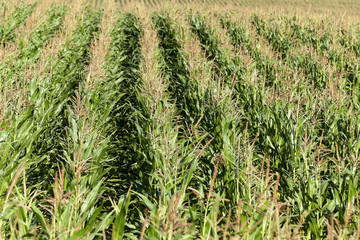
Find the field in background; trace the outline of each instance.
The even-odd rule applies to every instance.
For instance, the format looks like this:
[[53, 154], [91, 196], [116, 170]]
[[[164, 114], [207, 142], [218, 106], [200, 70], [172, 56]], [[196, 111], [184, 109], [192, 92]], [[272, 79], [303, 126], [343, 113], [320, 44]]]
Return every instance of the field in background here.
[[360, 81], [360, 31], [359, 4], [354, 0], [314, 1], [237, 0], [229, 1], [162, 1], [158, 0], [130, 1], [80, 1], [0, 1], [0, 239], [297, 239], [360, 239], [360, 207], [359, 197], [360, 183]]
[[289, 13], [297, 12], [301, 14], [309, 14], [313, 15], [322, 14], [327, 14], [332, 17], [345, 16], [357, 18], [360, 7], [357, 0], [230, 0], [226, 1], [216, 0], [195, 0], [197, 1], [189, 0], [166, 1], [158, 0], [119, 0], [116, 2], [124, 4], [139, 3], [146, 6], [155, 7], [164, 6], [164, 5], [173, 3], [176, 5], [180, 4], [188, 8], [224, 8], [228, 8], [228, 10], [245, 12], [282, 13], [284, 12]]

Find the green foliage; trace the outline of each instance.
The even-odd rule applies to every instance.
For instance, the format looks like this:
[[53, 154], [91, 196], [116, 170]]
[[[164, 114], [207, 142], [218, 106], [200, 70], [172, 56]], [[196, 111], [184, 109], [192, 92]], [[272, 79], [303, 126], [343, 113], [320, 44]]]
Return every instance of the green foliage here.
[[39, 58], [40, 51], [41, 47], [49, 41], [59, 30], [62, 25], [63, 19], [65, 15], [66, 11], [64, 6], [60, 7], [52, 7], [48, 13], [48, 19], [40, 24], [35, 30], [30, 37], [29, 42], [25, 43], [19, 55], [19, 58], [25, 58], [33, 61]]
[[[35, 63], [39, 60], [42, 47], [57, 33], [62, 25], [63, 18], [65, 14], [65, 7], [53, 7], [47, 12], [48, 19], [40, 24], [34, 31], [31, 35], [29, 39], [25, 39], [21, 41], [20, 50], [19, 54], [8, 59], [1, 68], [0, 74], [5, 80], [6, 85], [14, 85], [16, 82], [25, 85], [25, 81], [24, 79], [23, 72], [30, 64]], [[3, 90], [6, 86], [2, 86]]]
[[[25, 111], [16, 118], [13, 125], [7, 126], [6, 137], [2, 143], [3, 154], [1, 160], [1, 193], [5, 193], [11, 182], [15, 184], [19, 177], [15, 172], [24, 171], [27, 185], [21, 194], [23, 198], [9, 202], [8, 198], [2, 199], [0, 207], [4, 213], [0, 223], [18, 221], [16, 213], [25, 209], [32, 209], [32, 211], [26, 211], [21, 221], [25, 223], [23, 231], [17, 233], [19, 238], [36, 234], [33, 222], [39, 222], [41, 229], [39, 233], [42, 238], [68, 237], [74, 234], [76, 236], [95, 234], [108, 226], [111, 221], [110, 215], [101, 213], [102, 206], [97, 203], [104, 190], [101, 186], [102, 178], [105, 172], [98, 166], [103, 154], [99, 149], [106, 147], [106, 141], [98, 144], [98, 135], [92, 135], [84, 140], [82, 136], [85, 126], [79, 122], [78, 118], [71, 108], [74, 103], [74, 97], [79, 98], [81, 94], [76, 90], [85, 78], [85, 68], [89, 61], [88, 55], [93, 34], [97, 32], [100, 19], [100, 14], [87, 9], [87, 15], [80, 22], [72, 38], [61, 52], [58, 59], [53, 66], [53, 74], [48, 78], [43, 80], [41, 84], [31, 83], [30, 98], [31, 105]], [[90, 177], [84, 177], [80, 174], [83, 170], [84, 159], [88, 159], [90, 156], [93, 160], [90, 169], [95, 169], [95, 173]], [[10, 223], [4, 230], [6, 238], [15, 230]], [[48, 205], [47, 215], [39, 207], [40, 201]], [[75, 193], [74, 197], [64, 204], [63, 196]], [[81, 220], [84, 227], [79, 232], [73, 227]], [[56, 22], [60, 21], [57, 14], [50, 14], [50, 18]], [[49, 27], [56, 26], [52, 31], [59, 27], [57, 23], [51, 23]], [[89, 149], [90, 145], [99, 145], [98, 149]], [[11, 207], [19, 203], [23, 204], [18, 209]], [[103, 215], [102, 220], [98, 221], [99, 215]], [[94, 214], [85, 216], [84, 214], [90, 212]], [[72, 226], [70, 232], [64, 231]], [[69, 141], [75, 145], [68, 145]], [[48, 201], [43, 199], [53, 199]]]
[[100, 21], [100, 14], [89, 9], [86, 15], [79, 25], [70, 41], [68, 41], [63, 50], [59, 53], [59, 57], [53, 67], [53, 71], [52, 76], [44, 80], [41, 86], [35, 91], [31, 97], [35, 107], [32, 111], [32, 116], [36, 119], [34, 123], [37, 127], [33, 127], [33, 132], [36, 134], [33, 140], [34, 147], [33, 154], [40, 157], [37, 161], [31, 162], [37, 167], [31, 167], [29, 173], [29, 181], [43, 182], [42, 187], [46, 187], [47, 179], [53, 179], [57, 164], [63, 162], [64, 160], [60, 153], [64, 151], [66, 147], [64, 144], [66, 141], [67, 131], [71, 130], [76, 131], [76, 129], [68, 129], [69, 125], [69, 120], [68, 109], [71, 104], [71, 100], [75, 97], [76, 91], [86, 78], [86, 72], [85, 68], [89, 63], [89, 53], [91, 41], [93, 37], [98, 31], [98, 25]]
[[[239, 238], [244, 239], [289, 239], [294, 238], [323, 239], [327, 238], [346, 239], [359, 237], [359, 151], [360, 147], [359, 102], [359, 71], [357, 55], [358, 35], [339, 31], [334, 32], [329, 22], [307, 20], [305, 25], [295, 16], [262, 17], [255, 15], [245, 21], [251, 21], [249, 30], [241, 21], [233, 22], [228, 15], [217, 15], [217, 19], [228, 32], [226, 36], [218, 36], [206, 17], [190, 13], [187, 18], [189, 26], [179, 26], [176, 18], [182, 11], [172, 14], [164, 10], [152, 13], [152, 26], [156, 31], [159, 44], [149, 51], [142, 44], [147, 33], [139, 17], [133, 13], [120, 13], [110, 29], [111, 41], [103, 68], [106, 73], [98, 79], [90, 79], [89, 68], [92, 42], [98, 35], [102, 14], [86, 7], [75, 29], [56, 59], [49, 59], [46, 70], [51, 74], [43, 79], [34, 76], [29, 83], [17, 80], [22, 79], [26, 64], [37, 64], [41, 49], [60, 29], [65, 13], [65, 7], [51, 7], [47, 14], [47, 20], [38, 25], [28, 39], [20, 40], [19, 53], [2, 63], [1, 74], [4, 78], [0, 97], [7, 95], [7, 86], [16, 84], [26, 90], [28, 103], [18, 112], [11, 108], [1, 112], [0, 133], [0, 238], [13, 239], [221, 239]], [[184, 50], [187, 37], [199, 42], [206, 62], [195, 66], [190, 65], [190, 54]], [[223, 48], [221, 38], [229, 38], [236, 50], [235, 55]], [[5, 20], [2, 29], [14, 29], [22, 20]], [[253, 43], [263, 38], [271, 51], [267, 53]], [[16, 10], [12, 17], [25, 19], [25, 10]], [[211, 71], [211, 76], [203, 74], [199, 80], [192, 72]], [[5, 43], [11, 39], [8, 31], [1, 40]], [[247, 64], [245, 56], [250, 56], [254, 63]], [[290, 71], [301, 76], [288, 76]], [[148, 62], [150, 52], [154, 63]], [[254, 29], [258, 36], [249, 35]], [[259, 83], [257, 78], [264, 79], [264, 84]], [[156, 72], [147, 76], [149, 69]], [[347, 49], [336, 49], [337, 45]]]
[[[136, 182], [138, 171], [142, 171], [140, 160], [144, 156], [141, 156], [142, 148], [148, 144], [146, 138], [138, 138], [138, 128], [142, 125], [147, 123], [143, 120], [148, 118], [146, 114], [142, 109], [142, 103], [138, 100], [137, 93], [141, 83], [140, 80], [139, 70], [141, 57], [139, 40], [142, 33], [141, 27], [137, 17], [129, 13], [121, 17], [116, 23], [112, 31], [112, 40], [106, 66], [109, 87], [113, 93], [113, 98], [106, 101], [114, 102], [114, 106], [111, 113], [110, 127], [108, 133], [112, 138], [110, 155], [115, 159], [112, 165], [113, 170], [109, 174], [111, 177], [113, 191], [126, 193], [131, 184], [140, 185], [140, 183]], [[121, 182], [120, 175], [129, 180], [129, 182]]]
[[7, 42], [13, 41], [15, 37], [14, 32], [15, 29], [27, 19], [27, 18], [33, 11], [36, 6], [36, 2], [32, 4], [24, 4], [19, 7], [13, 12], [9, 18], [5, 20], [3, 25], [1, 26], [0, 27], [0, 41], [3, 45]]
[[260, 70], [259, 74], [260, 78], [263, 75], [266, 80], [266, 85], [269, 86], [273, 85], [274, 82], [276, 82], [276, 78], [277, 72], [275, 68], [275, 63], [268, 59], [264, 57], [260, 51], [256, 47], [251, 44], [249, 37], [251, 36], [246, 36], [246, 30], [243, 28], [239, 28], [233, 23], [229, 20], [225, 18], [220, 18], [222, 26], [227, 28], [229, 35], [230, 35], [234, 46], [240, 47], [244, 51], [250, 54], [255, 59], [256, 63], [256, 68]]

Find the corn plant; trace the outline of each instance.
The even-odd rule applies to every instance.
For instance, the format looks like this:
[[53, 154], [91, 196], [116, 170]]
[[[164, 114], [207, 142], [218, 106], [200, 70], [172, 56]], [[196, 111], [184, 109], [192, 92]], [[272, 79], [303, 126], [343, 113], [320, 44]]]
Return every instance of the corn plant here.
[[300, 54], [296, 54], [296, 57], [290, 57], [290, 51], [293, 47], [292, 46], [293, 42], [289, 36], [285, 36], [283, 32], [280, 31], [278, 26], [276, 24], [274, 29], [267, 26], [265, 22], [256, 15], [254, 15], [252, 22], [256, 28], [258, 33], [265, 36], [274, 50], [280, 52], [283, 59], [289, 61], [293, 66], [291, 67], [298, 69], [304, 69], [306, 75], [309, 79], [315, 83], [317, 88], [324, 88], [329, 78], [328, 73], [324, 70], [320, 64], [316, 62], [311, 54], [302, 55]]
[[[170, 86], [169, 91], [171, 91], [172, 97], [176, 98], [176, 105], [182, 118], [183, 125], [187, 127], [192, 127], [196, 121], [197, 131], [205, 131], [203, 147], [204, 151], [197, 164], [198, 168], [193, 174], [192, 179], [187, 177], [187, 181], [190, 189], [197, 189], [201, 192], [208, 192], [210, 197], [214, 181], [214, 174], [219, 170], [219, 175], [223, 175], [222, 167], [220, 168], [219, 162], [212, 162], [211, 160], [218, 157], [227, 145], [223, 141], [222, 133], [231, 132], [231, 128], [228, 124], [234, 121], [233, 119], [223, 119], [221, 116], [225, 109], [224, 105], [213, 105], [212, 100], [213, 97], [210, 89], [206, 91], [205, 96], [200, 94], [197, 84], [194, 80], [189, 78], [188, 67], [186, 61], [186, 55], [182, 52], [178, 33], [177, 34], [169, 17], [158, 14], [153, 17], [157, 29], [164, 63], [163, 70], [169, 76], [170, 82]], [[211, 221], [217, 217], [217, 208], [211, 207], [211, 203], [216, 202], [216, 199], [209, 197], [205, 205], [192, 193], [187, 193], [180, 203], [186, 199], [191, 202], [192, 208], [197, 207], [202, 215], [205, 219], [184, 213], [185, 221], [190, 221], [197, 224], [193, 231], [199, 231], [200, 236], [206, 237], [209, 234], [213, 236], [218, 236], [218, 232], [216, 228], [210, 227]], [[191, 147], [199, 139], [189, 139], [191, 141], [187, 147]], [[185, 136], [181, 135], [179, 142], [183, 142], [183, 138], [193, 134], [189, 131]], [[229, 211], [226, 207], [222, 205], [223, 211]], [[189, 168], [193, 169], [195, 165], [191, 164]], [[216, 184], [222, 184], [219, 180]], [[220, 125], [220, 128], [213, 128]], [[219, 195], [224, 195], [222, 191]], [[184, 168], [187, 165], [182, 164]], [[186, 149], [184, 145], [180, 145]]]
[[[23, 72], [27, 66], [38, 61], [40, 57], [40, 52], [44, 44], [46, 44], [59, 30], [62, 25], [62, 21], [65, 13], [65, 7], [52, 7], [48, 12], [48, 19], [38, 26], [31, 35], [28, 40], [26, 39], [21, 41], [20, 51], [17, 55], [7, 59], [7, 61], [2, 67], [1, 74], [4, 79], [6, 79], [6, 85], [11, 85], [18, 81], [22, 84], [24, 84], [23, 76]], [[1, 86], [4, 88], [5, 86]]]
[[[134, 14], [127, 13], [120, 16], [111, 31], [112, 41], [109, 54], [105, 66], [107, 73], [106, 91], [103, 95], [111, 97], [105, 100], [112, 104], [106, 132], [110, 139], [108, 154], [111, 160], [108, 164], [109, 171], [106, 176], [107, 180], [105, 185], [108, 189], [106, 194], [122, 201], [121, 195], [126, 195], [130, 188], [140, 192], [144, 189], [150, 189], [146, 180], [149, 169], [146, 159], [149, 155], [149, 145], [145, 130], [148, 123], [148, 113], [143, 108], [142, 102], [138, 99], [138, 92], [141, 85], [139, 70], [141, 57], [139, 40], [142, 33], [142, 29], [138, 19]], [[133, 224], [141, 224], [137, 221], [132, 220], [128, 222], [125, 221], [126, 211], [129, 203], [124, 202], [124, 207], [117, 215], [114, 225], [113, 236], [117, 236], [114, 239], [122, 238], [124, 233], [129, 231], [127, 226]], [[129, 209], [133, 215], [135, 210]]]
[[15, 37], [14, 32], [15, 29], [27, 19], [27, 18], [33, 11], [36, 6], [36, 2], [32, 4], [24, 4], [19, 7], [8, 17], [10, 18], [5, 20], [3, 25], [1, 26], [0, 27], [0, 41], [3, 45], [7, 42], [13, 41]]
[[265, 58], [259, 50], [250, 43], [249, 37], [246, 33], [246, 29], [242, 28], [239, 28], [233, 23], [228, 19], [224, 18], [220, 18], [221, 23], [224, 28], [226, 27], [231, 38], [234, 46], [240, 47], [244, 51], [250, 54], [256, 62], [256, 66], [260, 71], [259, 75], [263, 74], [266, 81], [266, 85], [269, 86], [273, 85], [276, 81], [276, 70], [273, 63], [269, 59]]
[[[72, 38], [65, 47], [59, 54], [59, 58], [55, 64], [55, 68], [52, 76], [44, 81], [40, 91], [37, 97], [37, 103], [43, 102], [41, 107], [37, 108], [33, 114], [39, 117], [40, 121], [49, 122], [45, 125], [47, 130], [43, 130], [39, 136], [39, 140], [34, 148], [41, 150], [35, 154], [45, 155], [49, 159], [57, 159], [61, 161], [58, 154], [61, 153], [63, 146], [61, 142], [66, 140], [66, 133], [65, 129], [68, 123], [67, 109], [71, 100], [75, 95], [76, 90], [85, 78], [86, 70], [84, 69], [89, 62], [88, 52], [90, 44], [94, 34], [98, 31], [98, 26], [100, 17], [99, 13], [87, 9], [87, 14], [79, 25]], [[43, 166], [32, 170], [35, 171], [33, 176], [40, 176], [42, 171], [45, 174]], [[58, 116], [58, 120], [54, 122], [50, 120], [49, 115]], [[55, 166], [53, 161], [48, 161], [48, 167]], [[50, 141], [46, 140], [49, 136], [52, 140]], [[50, 176], [47, 170], [46, 175]], [[40, 164], [45, 164], [42, 160]], [[47, 106], [51, 106], [50, 110]]]
[[[71, 99], [75, 94], [75, 90], [84, 77], [81, 72], [88, 61], [87, 55], [93, 34], [96, 33], [100, 15], [98, 13], [88, 10], [88, 13], [79, 26], [72, 39], [61, 53], [58, 60], [55, 64], [53, 75], [49, 79], [43, 80], [43, 86], [36, 86], [33, 82], [30, 93], [30, 100], [33, 104], [17, 118], [15, 124], [9, 127], [6, 132], [6, 137], [3, 143], [5, 153], [1, 160], [1, 165], [3, 169], [1, 191], [3, 194], [9, 186], [5, 179], [16, 179], [16, 171], [24, 170], [25, 164], [27, 172], [26, 177], [30, 193], [35, 189], [46, 189], [49, 191], [41, 197], [48, 198], [53, 189], [52, 181], [55, 177], [58, 164], [63, 165], [66, 160], [66, 156], [63, 156], [67, 133], [68, 119], [66, 110], [71, 103]], [[34, 204], [33, 211], [37, 216], [46, 234], [51, 234], [40, 211]], [[2, 204], [7, 204], [8, 198], [2, 199]], [[57, 121], [50, 120], [53, 116], [57, 116]], [[8, 158], [12, 158], [11, 162], [7, 161]], [[68, 181], [63, 178], [62, 181]], [[37, 199], [40, 197], [36, 195]]]
[[355, 33], [351, 33], [354, 35], [346, 34], [344, 30], [341, 31], [342, 36], [339, 42], [343, 46], [349, 48], [354, 52], [358, 58], [360, 55], [360, 47], [359, 38]]
[[[182, 9], [174, 11], [163, 8], [148, 8], [160, 4], [157, 0], [145, 2], [133, 12], [126, 11], [137, 1], [118, 1], [121, 13], [103, 14], [95, 9], [107, 1], [95, 1], [91, 6], [81, 8], [77, 23], [57, 56], [39, 61], [44, 47], [58, 33], [63, 24], [68, 27], [72, 20], [65, 17], [66, 8], [51, 6], [44, 16], [44, 20], [27, 36], [19, 31], [17, 45], [13, 44], [16, 30], [36, 6], [23, 4], [12, 13], [4, 9], [0, 30], [1, 54], [0, 113], [0, 239], [281, 239], [359, 239], [359, 164], [360, 144], [358, 26], [345, 24], [326, 19], [299, 18], [295, 15], [279, 14], [275, 17], [255, 15], [249, 17], [222, 9], [208, 10], [211, 19], [202, 16], [203, 10], [196, 13]], [[39, 62], [44, 62], [44, 78], [32, 71]], [[228, 34], [217, 34], [216, 26], [222, 27]], [[15, 96], [24, 93], [22, 102]], [[8, 1], [0, 5], [10, 7]], [[175, 2], [171, 7], [179, 7]]]
[[108, 72], [109, 83], [113, 84], [117, 92], [113, 101], [116, 102], [112, 114], [112, 118], [111, 122], [112, 128], [109, 129], [109, 132], [112, 136], [113, 149], [110, 154], [115, 158], [114, 166], [114, 170], [111, 174], [113, 177], [113, 181], [120, 181], [122, 174], [130, 182], [124, 183], [112, 183], [124, 192], [129, 188], [131, 184], [139, 184], [129, 180], [137, 175], [134, 173], [140, 169], [131, 170], [135, 165], [134, 159], [140, 159], [138, 147], [143, 144], [146, 145], [146, 139], [138, 140], [137, 130], [137, 126], [142, 124], [141, 121], [142, 118], [147, 119], [146, 115], [142, 117], [141, 105], [137, 99], [137, 92], [139, 87], [140, 81], [139, 71], [140, 57], [139, 39], [141, 35], [141, 27], [136, 17], [131, 14], [125, 14], [116, 24], [113, 28], [112, 34], [113, 40], [111, 46], [111, 51], [108, 57], [108, 63], [105, 68]]
[[[310, 188], [313, 189], [310, 176], [304, 173], [302, 169], [306, 169], [304, 162], [299, 154], [301, 152], [298, 146], [299, 139], [305, 135], [301, 125], [295, 125], [296, 121], [306, 125], [306, 118], [293, 120], [290, 113], [292, 111], [290, 106], [285, 107], [278, 104], [272, 107], [262, 104], [258, 101], [257, 105], [247, 109], [246, 116], [247, 120], [247, 130], [252, 137], [256, 139], [255, 145], [260, 151], [259, 158], [271, 157], [269, 166], [271, 171], [279, 173], [282, 177], [280, 178], [278, 187], [279, 201], [285, 202], [291, 199], [297, 199], [292, 195], [292, 191], [300, 195], [298, 191], [303, 192]], [[322, 236], [322, 228], [314, 228], [315, 219], [329, 219], [329, 215], [326, 215], [326, 205], [319, 208], [314, 208], [312, 214], [309, 214], [306, 220], [307, 224], [303, 225], [305, 230], [318, 237]], [[297, 222], [305, 211], [297, 207], [298, 202], [293, 202], [294, 206], [291, 210], [295, 213], [295, 217], [291, 220]], [[212, 40], [212, 44], [207, 43], [205, 39], [203, 43], [208, 44], [203, 48], [208, 52], [215, 44], [217, 40]], [[299, 190], [294, 186], [299, 183], [299, 179], [304, 185]], [[245, 105], [254, 100], [243, 97], [239, 99], [246, 101]], [[308, 199], [304, 202], [311, 204], [315, 204], [313, 200]], [[327, 201], [331, 202], [331, 198], [324, 193]], [[320, 178], [320, 184], [324, 179]], [[321, 186], [315, 185], [316, 189]], [[345, 216], [340, 214], [339, 218]], [[202, 38], [200, 34], [200, 42]], [[210, 35], [207, 39], [211, 39]]]
[[29, 38], [29, 42], [23, 43], [23, 46], [19, 55], [19, 58], [25, 58], [34, 61], [34, 59], [39, 59], [39, 54], [41, 47], [45, 44], [57, 33], [58, 33], [62, 25], [63, 19], [66, 13], [66, 10], [64, 6], [60, 7], [53, 7], [48, 11], [47, 16], [48, 16], [47, 20], [41, 23], [34, 31]]

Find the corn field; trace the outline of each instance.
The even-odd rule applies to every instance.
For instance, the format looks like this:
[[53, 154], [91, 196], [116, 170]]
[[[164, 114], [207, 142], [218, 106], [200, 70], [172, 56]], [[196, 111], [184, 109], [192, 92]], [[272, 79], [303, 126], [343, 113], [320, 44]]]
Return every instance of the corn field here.
[[[88, 1], [2, 0], [0, 14], [0, 239], [350, 239], [360, 239], [360, 69], [360, 19], [356, 13], [360, 9], [353, 0], [336, 0], [320, 2], [293, 0], [290, 4], [259, 0], [250, 3], [245, 0], [221, 1], [177, 1], [171, 2], [156, 0]], [[305, 10], [310, 6], [317, 10]]]

